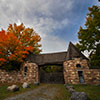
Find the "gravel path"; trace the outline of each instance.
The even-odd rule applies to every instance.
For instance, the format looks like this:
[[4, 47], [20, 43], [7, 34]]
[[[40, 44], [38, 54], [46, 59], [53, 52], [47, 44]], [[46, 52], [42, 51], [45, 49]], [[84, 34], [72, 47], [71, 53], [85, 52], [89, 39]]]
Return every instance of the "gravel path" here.
[[51, 86], [53, 85], [47, 84], [49, 85], [45, 85], [30, 91], [26, 92], [22, 94], [20, 94], [16, 96], [4, 99], [5, 100], [52, 100], [55, 96], [57, 92], [59, 89], [56, 87]]

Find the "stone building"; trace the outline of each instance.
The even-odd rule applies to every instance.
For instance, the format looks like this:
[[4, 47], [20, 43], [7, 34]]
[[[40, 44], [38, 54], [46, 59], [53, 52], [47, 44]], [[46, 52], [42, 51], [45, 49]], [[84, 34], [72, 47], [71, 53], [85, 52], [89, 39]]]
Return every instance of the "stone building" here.
[[[7, 72], [4, 70], [0, 70], [0, 82], [5, 83], [3, 82], [14, 83], [19, 83], [28, 82], [35, 83], [33, 82], [48, 83], [58, 83], [75, 84], [100, 84], [100, 69], [90, 69], [89, 66], [89, 61], [74, 45], [70, 42], [68, 49], [68, 51], [64, 52], [52, 53], [44, 54], [34, 55], [32, 54], [28, 55], [24, 62], [21, 66], [20, 70], [18, 71]], [[46, 68], [44, 67], [48, 65], [54, 65], [62, 67], [62, 71], [58, 72], [50, 73], [46, 73], [41, 70], [41, 68]]]

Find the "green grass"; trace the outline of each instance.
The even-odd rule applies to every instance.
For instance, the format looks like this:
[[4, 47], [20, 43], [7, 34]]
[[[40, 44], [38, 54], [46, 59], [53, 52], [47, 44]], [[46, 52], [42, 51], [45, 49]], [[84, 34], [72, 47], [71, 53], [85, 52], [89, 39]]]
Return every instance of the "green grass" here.
[[89, 97], [91, 100], [100, 100], [100, 86], [92, 85], [73, 85], [76, 91], [80, 91], [81, 92], [82, 91], [86, 93]]
[[59, 89], [54, 99], [52, 100], [70, 100], [71, 93], [68, 92], [68, 91], [63, 84], [56, 84], [58, 85], [54, 85], [59, 88]]
[[[90, 99], [93, 100], [100, 100], [100, 86], [92, 85], [73, 85], [76, 91], [85, 92], [86, 92]], [[45, 85], [47, 84], [40, 84], [40, 86], [38, 86], [30, 85], [30, 88], [24, 89], [21, 87], [21, 84], [18, 84], [19, 87], [20, 85], [20, 91], [14, 92], [8, 92], [7, 89], [8, 86], [12, 84], [0, 84], [0, 100], [2, 100], [8, 97], [23, 93], [24, 92], [37, 88], [41, 86]], [[57, 87], [58, 89], [58, 91], [55, 96], [53, 100], [70, 100], [71, 93], [68, 92], [68, 91], [63, 84], [53, 84], [49, 86], [52, 87]]]
[[[20, 86], [20, 91], [14, 92], [9, 92], [7, 91], [7, 87], [10, 85], [6, 84], [2, 84], [4, 85], [0, 85], [0, 100], [2, 100], [8, 97], [12, 96], [23, 93], [24, 92], [31, 90], [35, 88], [37, 88], [41, 86], [45, 85], [47, 84], [40, 84], [40, 86], [37, 86], [31, 85], [31, 87], [26, 89], [23, 89], [19, 83], [18, 86]], [[55, 96], [53, 100], [70, 100], [70, 98], [71, 94], [67, 91], [63, 84], [51, 84], [50, 87], [57, 87], [58, 89], [58, 91]]]
[[[27, 89], [22, 88], [21, 84], [17, 84], [19, 87], [20, 85], [20, 90], [15, 92], [9, 92], [7, 89], [7, 87], [11, 85], [12, 84], [0, 84], [0, 100], [2, 100], [8, 97], [18, 95], [16, 94], [20, 94], [33, 89], [40, 87], [41, 85], [40, 86], [36, 86], [31, 84], [30, 87], [31, 88], [25, 88]], [[42, 85], [43, 85], [43, 84], [42, 83]]]

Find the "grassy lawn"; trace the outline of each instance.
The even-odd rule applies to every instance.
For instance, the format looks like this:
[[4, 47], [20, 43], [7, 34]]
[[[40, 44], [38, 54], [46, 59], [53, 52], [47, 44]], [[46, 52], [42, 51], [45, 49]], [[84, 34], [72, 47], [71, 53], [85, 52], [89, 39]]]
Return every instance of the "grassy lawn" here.
[[73, 85], [76, 91], [81, 91], [86, 92], [90, 99], [93, 100], [100, 100], [100, 86], [92, 85]]
[[19, 87], [20, 85], [20, 90], [15, 92], [9, 92], [7, 91], [7, 87], [11, 85], [12, 84], [0, 84], [0, 100], [2, 100], [8, 97], [12, 96], [23, 93], [30, 90], [37, 88], [43, 85], [43, 84], [38, 86], [32, 85], [31, 83], [30, 88], [25, 88], [27, 89], [22, 88], [21, 84], [17, 84]]
[[[73, 85], [76, 91], [81, 91], [86, 92], [90, 99], [93, 100], [100, 100], [100, 86], [92, 85]], [[18, 84], [19, 87], [20, 85], [20, 91], [14, 92], [9, 92], [8, 93], [7, 88], [10, 84], [0, 84], [0, 100], [2, 100], [8, 97], [23, 93], [24, 92], [37, 88], [41, 86], [45, 85], [47, 84], [41, 84], [38, 86], [30, 85], [30, 88], [24, 89], [21, 87], [21, 84]], [[63, 84], [51, 84], [50, 87], [57, 87], [58, 89], [58, 91], [55, 95], [54, 99], [52, 100], [70, 100], [70, 97], [71, 95], [68, 91]]]
[[[37, 86], [31, 85], [31, 88], [23, 89], [19, 83], [18, 86], [20, 86], [20, 91], [14, 92], [9, 92], [7, 91], [7, 87], [10, 85], [6, 84], [2, 84], [4, 85], [0, 85], [0, 100], [2, 100], [8, 97], [12, 96], [23, 93], [24, 92], [31, 90], [35, 88], [37, 88], [41, 86], [45, 85], [47, 84], [40, 84], [40, 86]], [[71, 94], [67, 91], [63, 84], [50, 84], [50, 87], [48, 88], [57, 87], [58, 89], [58, 91], [55, 96], [53, 100], [70, 100], [70, 98]]]
[[54, 99], [52, 100], [70, 100], [71, 93], [68, 92], [68, 91], [63, 84], [56, 84], [58, 85], [54, 85], [59, 88], [59, 89]]

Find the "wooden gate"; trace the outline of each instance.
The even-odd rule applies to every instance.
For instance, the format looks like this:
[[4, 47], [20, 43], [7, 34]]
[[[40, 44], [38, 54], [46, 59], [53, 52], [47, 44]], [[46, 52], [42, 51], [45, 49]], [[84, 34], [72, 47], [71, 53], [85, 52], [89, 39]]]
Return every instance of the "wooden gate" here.
[[45, 64], [47, 65], [39, 66], [40, 70], [40, 83], [64, 83], [64, 79], [63, 70], [63, 65], [59, 65], [55, 64], [57, 65], [50, 64], [52, 65], [49, 64]]
[[53, 73], [55, 72], [51, 73], [41, 72], [40, 75], [40, 83], [62, 83], [63, 85], [64, 81], [64, 76], [62, 72], [57, 72]]

